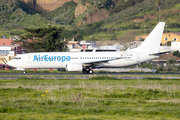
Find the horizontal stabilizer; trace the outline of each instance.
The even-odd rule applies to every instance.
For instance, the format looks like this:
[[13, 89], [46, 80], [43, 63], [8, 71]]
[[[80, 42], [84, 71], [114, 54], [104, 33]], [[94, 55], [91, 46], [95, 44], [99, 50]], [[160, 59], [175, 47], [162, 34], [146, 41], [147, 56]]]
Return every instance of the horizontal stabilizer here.
[[162, 54], [172, 52], [170, 51], [164, 51], [166, 52], [161, 52], [149, 54], [152, 55], [161, 55]]

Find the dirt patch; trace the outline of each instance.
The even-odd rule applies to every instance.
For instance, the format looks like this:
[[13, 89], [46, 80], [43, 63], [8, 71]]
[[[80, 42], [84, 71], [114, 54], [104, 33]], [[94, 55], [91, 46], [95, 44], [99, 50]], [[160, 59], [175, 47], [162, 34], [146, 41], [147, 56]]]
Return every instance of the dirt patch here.
[[[133, 22], [137, 23], [146, 22], [146, 20], [151, 20], [157, 18], [157, 14], [160, 14], [158, 13], [159, 12], [155, 13], [152, 15], [153, 14], [145, 15], [141, 18], [134, 19]], [[163, 16], [162, 15], [165, 14], [172, 12], [175, 14], [180, 13], [180, 10], [168, 10], [166, 11], [161, 11], [161, 15], [162, 18]]]
[[99, 10], [97, 8], [97, 12], [96, 10], [93, 14], [89, 15], [88, 14], [86, 20], [81, 24], [86, 24], [93, 23], [106, 19], [108, 16], [109, 18], [109, 12], [103, 9]]
[[165, 103], [169, 102], [176, 103], [180, 103], [180, 100], [146, 100], [146, 102], [161, 102]]
[[[49, 12], [58, 8], [62, 6], [64, 3], [72, 1], [70, 0], [19, 0], [33, 7], [35, 10], [43, 12]], [[78, 3], [79, 0], [73, 0], [74, 2]]]
[[79, 3], [75, 10], [75, 16], [76, 18], [80, 16], [79, 15], [83, 14], [87, 9], [87, 6], [90, 6], [90, 4], [86, 3], [86, 5], [84, 5], [81, 3]]
[[135, 23], [145, 22], [147, 20], [145, 19], [151, 20], [155, 18], [156, 18], [156, 14], [152, 14], [154, 15], [144, 15], [142, 19], [138, 18], [133, 20]]

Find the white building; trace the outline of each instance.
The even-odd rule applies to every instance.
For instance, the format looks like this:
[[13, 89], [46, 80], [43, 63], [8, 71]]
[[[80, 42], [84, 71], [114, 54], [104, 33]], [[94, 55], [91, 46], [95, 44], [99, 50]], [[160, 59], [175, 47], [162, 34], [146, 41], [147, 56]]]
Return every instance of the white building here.
[[175, 51], [178, 50], [180, 51], [180, 42], [171, 42], [171, 50]]

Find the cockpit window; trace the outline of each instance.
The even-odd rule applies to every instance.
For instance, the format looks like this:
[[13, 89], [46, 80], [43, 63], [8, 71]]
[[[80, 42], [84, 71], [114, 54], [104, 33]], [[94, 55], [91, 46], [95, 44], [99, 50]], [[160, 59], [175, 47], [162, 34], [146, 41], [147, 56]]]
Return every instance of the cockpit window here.
[[22, 59], [20, 58], [22, 57], [16, 57], [13, 59], [18, 60]]

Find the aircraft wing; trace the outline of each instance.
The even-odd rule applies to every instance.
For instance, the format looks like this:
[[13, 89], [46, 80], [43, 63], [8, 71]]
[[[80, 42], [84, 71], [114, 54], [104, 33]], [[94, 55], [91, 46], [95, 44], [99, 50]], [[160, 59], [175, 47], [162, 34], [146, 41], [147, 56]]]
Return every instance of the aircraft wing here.
[[98, 65], [104, 63], [106, 63], [113, 60], [118, 60], [116, 59], [108, 59], [106, 60], [99, 60], [93, 61], [83, 62], [84, 67], [85, 66], [92, 65]]
[[93, 65], [94, 66], [98, 66], [104, 63], [106, 63], [110, 61], [121, 59], [124, 59], [126, 57], [129, 50], [129, 47], [123, 54], [121, 57], [114, 59], [98, 60], [94, 61], [83, 62], [82, 64], [85, 66]]
[[172, 52], [170, 51], [164, 51], [166, 52], [161, 52], [149, 54], [150, 55], [161, 55], [162, 54]]
[[118, 60], [116, 59], [109, 59], [105, 60], [99, 60], [95, 61], [83, 62], [82, 65], [85, 66], [97, 66], [95, 67], [99, 66], [102, 66], [103, 63], [109, 63], [107, 62], [114, 60]]

